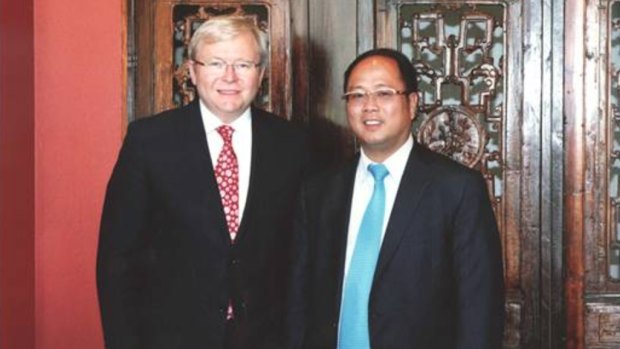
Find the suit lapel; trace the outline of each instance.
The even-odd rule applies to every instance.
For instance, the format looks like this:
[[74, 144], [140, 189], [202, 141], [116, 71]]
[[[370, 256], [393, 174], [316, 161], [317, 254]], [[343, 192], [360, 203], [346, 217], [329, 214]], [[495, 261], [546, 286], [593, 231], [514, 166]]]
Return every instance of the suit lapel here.
[[[230, 242], [226, 221], [215, 176], [207, 140], [204, 126], [200, 112], [199, 105], [197, 99], [187, 107], [188, 119], [189, 119], [188, 128], [186, 132], [187, 136], [188, 153], [193, 163], [193, 167], [196, 168], [195, 187], [204, 199], [204, 208], [200, 210], [204, 212], [203, 219], [204, 229], [206, 232], [213, 231], [213, 227], [217, 227], [217, 236], [225, 241]], [[215, 234], [208, 234], [212, 236]]]
[[424, 156], [426, 150], [416, 143], [411, 152], [405, 170], [402, 177], [381, 248], [373, 283], [376, 282], [385, 269], [397, 248], [409, 225], [410, 220], [418, 206], [426, 188], [433, 178], [432, 169], [429, 163], [429, 159]]
[[344, 277], [345, 261], [346, 252], [352, 200], [356, 171], [359, 160], [359, 154], [355, 160], [341, 171], [339, 175], [334, 182], [333, 189], [330, 196], [330, 202], [336, 205], [335, 209], [329, 210], [332, 214], [326, 227], [328, 236], [332, 239], [328, 245], [335, 246], [333, 251], [334, 255], [327, 258], [333, 262], [333, 269], [336, 273], [336, 280], [338, 280], [338, 286], [336, 289], [336, 293], [333, 298], [335, 302], [332, 309], [335, 309], [335, 314], [339, 314], [340, 310]]
[[269, 137], [269, 130], [263, 119], [262, 111], [258, 109], [252, 108], [251, 113], [252, 117], [251, 122], [252, 126], [252, 144], [250, 166], [250, 175], [246, 202], [244, 212], [240, 212], [241, 216], [240, 226], [235, 240], [238, 244], [247, 234], [251, 213], [254, 212], [254, 206], [256, 205], [257, 193], [260, 183], [265, 179], [260, 177], [264, 170], [265, 162], [261, 162], [257, 160], [265, 156], [269, 156], [269, 150], [273, 141], [273, 137]]

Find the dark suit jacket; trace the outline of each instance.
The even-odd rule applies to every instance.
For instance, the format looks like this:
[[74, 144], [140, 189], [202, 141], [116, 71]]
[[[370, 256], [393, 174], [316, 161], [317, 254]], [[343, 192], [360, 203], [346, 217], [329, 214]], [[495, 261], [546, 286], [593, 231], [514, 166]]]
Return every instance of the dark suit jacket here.
[[[381, 248], [369, 302], [370, 341], [373, 349], [500, 349], [503, 331], [503, 283], [501, 250], [498, 231], [483, 179], [481, 175], [415, 143], [403, 175]], [[296, 225], [294, 253], [296, 260], [292, 269], [291, 290], [288, 311], [289, 347], [310, 349], [336, 348], [343, 279], [347, 231], [356, 165], [356, 161], [344, 168], [318, 177], [304, 186]]]
[[284, 305], [285, 277], [289, 251], [293, 208], [297, 200], [305, 154], [305, 135], [291, 124], [264, 111], [252, 110], [252, 127], [253, 137], [250, 181], [246, 205], [235, 243], [231, 243], [216, 183], [198, 103], [187, 105], [131, 124], [108, 186], [102, 218], [97, 265], [97, 282], [106, 344], [108, 348], [223, 348], [227, 304], [232, 299], [239, 331], [237, 340], [252, 348], [273, 348], [281, 335]]

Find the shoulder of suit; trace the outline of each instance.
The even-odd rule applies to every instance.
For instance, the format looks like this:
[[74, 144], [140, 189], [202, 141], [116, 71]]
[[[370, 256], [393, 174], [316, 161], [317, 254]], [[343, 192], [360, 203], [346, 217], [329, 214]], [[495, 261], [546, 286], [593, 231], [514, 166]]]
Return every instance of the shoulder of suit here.
[[271, 113], [260, 109], [252, 108], [252, 114], [253, 122], [255, 122], [257, 127], [263, 130], [275, 139], [276, 139], [280, 142], [289, 143], [295, 143], [307, 145], [308, 139], [307, 130], [302, 127], [302, 125]]
[[252, 108], [252, 118], [258, 121], [269, 125], [276, 126], [289, 129], [290, 128], [294, 129], [299, 128], [299, 125], [293, 122], [275, 114], [262, 109]]
[[426, 146], [416, 143], [413, 151], [418, 153], [418, 156], [425, 162], [432, 166], [436, 177], [478, 177], [481, 175], [479, 171], [468, 167], [454, 160], [446, 155], [436, 152], [427, 148]]
[[325, 190], [329, 191], [331, 186], [338, 186], [352, 180], [356, 169], [359, 157], [359, 153], [354, 159], [341, 164], [331, 166], [315, 173], [306, 180], [304, 186], [310, 190]]
[[192, 104], [164, 111], [155, 115], [135, 120], [129, 124], [127, 134], [129, 136], [145, 140], [150, 139], [160, 139], [168, 137], [173, 137], [186, 132], [178, 132], [186, 129], [191, 123], [191, 116], [194, 112]]
[[193, 107], [190, 103], [189, 105], [184, 106], [163, 111], [159, 113], [143, 118], [137, 119], [130, 123], [129, 127], [136, 128], [143, 128], [156, 127], [172, 123], [177, 123], [182, 122], [190, 116]]

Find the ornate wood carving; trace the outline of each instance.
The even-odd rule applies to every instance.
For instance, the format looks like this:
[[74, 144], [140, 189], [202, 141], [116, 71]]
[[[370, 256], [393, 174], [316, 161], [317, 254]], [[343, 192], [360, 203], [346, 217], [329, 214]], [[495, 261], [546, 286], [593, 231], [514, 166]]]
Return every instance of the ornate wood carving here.
[[[520, 348], [521, 340], [521, 333], [517, 330], [513, 330], [519, 328], [523, 321], [522, 317], [523, 315], [523, 302], [513, 301], [508, 301], [505, 306], [505, 331], [504, 335], [503, 348], [507, 349]], [[518, 297], [508, 297], [511, 299], [515, 299]]]
[[608, 228], [607, 251], [607, 275], [609, 282], [620, 283], [620, 2], [613, 2], [610, 6], [609, 26], [610, 32], [608, 40], [609, 42], [608, 57], [608, 70], [611, 83], [608, 90], [610, 115], [607, 127], [609, 134], [609, 152], [610, 156], [608, 170], [609, 190], [609, 204], [610, 214], [606, 225]]
[[482, 158], [484, 154], [486, 142], [486, 132], [474, 114], [467, 109], [457, 106], [449, 106], [442, 108], [438, 108], [427, 115], [420, 125], [417, 132], [418, 139], [422, 144], [426, 144], [430, 149], [450, 156], [457, 161], [467, 166], [472, 167], [476, 166]]
[[[536, 214], [540, 201], [539, 192], [534, 189], [540, 181], [540, 168], [524, 166], [523, 160], [537, 161], [540, 138], [535, 137], [540, 130], [533, 129], [532, 137], [524, 138], [522, 129], [524, 120], [532, 115], [521, 112], [523, 76], [523, 60], [519, 48], [523, 43], [519, 2], [497, 0], [461, 1], [401, 0], [377, 3], [378, 24], [377, 45], [395, 47], [410, 57], [418, 72], [420, 100], [414, 130], [419, 142], [467, 166], [480, 170], [485, 177], [503, 241], [506, 284], [507, 288], [505, 348], [523, 348], [533, 344], [538, 338], [539, 275], [540, 261], [539, 249], [540, 237], [540, 220]], [[534, 151], [530, 154], [526, 152], [528, 148]]]
[[[582, 295], [585, 309], [583, 330], [577, 325], [569, 325], [569, 329], [574, 328], [583, 332], [583, 339], [576, 337], [570, 348], [579, 348], [582, 340], [587, 348], [616, 348], [620, 346], [620, 225], [620, 129], [620, 1], [600, 0], [586, 3], [583, 8], [587, 25], [583, 30], [585, 49], [582, 53], [584, 77], [582, 83], [584, 87], [584, 122], [583, 134], [577, 134], [585, 142], [581, 153], [584, 157], [582, 184], [584, 189], [583, 208], [584, 225], [582, 246], [571, 243], [568, 247], [569, 251], [584, 249], [583, 261], [573, 261], [575, 270], [581, 271], [581, 280], [570, 278], [567, 287], [573, 287], [581, 282], [583, 286]], [[569, 304], [581, 301], [576, 294], [568, 298]]]
[[419, 141], [434, 150], [445, 154], [467, 166], [480, 169], [486, 178], [496, 214], [500, 215], [503, 162], [502, 152], [503, 146], [502, 122], [505, 118], [503, 106], [505, 93], [503, 85], [504, 68], [502, 64], [505, 44], [504, 26], [505, 8], [501, 4], [477, 6], [465, 4], [444, 4], [440, 5], [410, 4], [399, 7], [399, 49], [411, 57], [418, 72], [420, 96], [417, 120], [414, 126]]
[[586, 313], [586, 347], [591, 348], [609, 349], [613, 348], [616, 349], [620, 347], [620, 305], [616, 304], [603, 303], [599, 302], [592, 302], [587, 304]]
[[[487, 149], [487, 130], [502, 130], [501, 121], [504, 117], [502, 108], [503, 102], [502, 78], [504, 74], [502, 65], [504, 41], [503, 26], [504, 9], [502, 5], [478, 7], [449, 5], [431, 7], [420, 5], [411, 5], [401, 7], [400, 48], [411, 56], [420, 76], [420, 100], [418, 117], [422, 118], [420, 140], [439, 151], [470, 167], [478, 167], [486, 173], [490, 173], [485, 160], [491, 156], [497, 163], [497, 169], [502, 167], [501, 155], [502, 135], [494, 132], [495, 148]], [[430, 131], [435, 135], [428, 137]]]
[[[486, 179], [494, 210], [504, 238], [508, 284], [517, 284], [519, 277], [519, 244], [518, 239], [508, 237], [504, 224], [503, 189], [506, 184], [504, 152], [506, 148], [504, 142], [506, 113], [505, 104], [508, 95], [504, 81], [506, 74], [504, 59], [507, 42], [506, 28], [507, 8], [503, 1], [478, 3], [470, 2], [439, 2], [435, 4], [419, 3], [398, 5], [397, 47], [412, 59], [419, 75], [420, 102], [418, 108], [418, 119], [414, 126], [419, 141], [434, 150], [445, 154], [467, 166], [479, 169]], [[507, 327], [504, 346], [508, 348], [518, 348], [521, 343], [524, 299], [519, 289], [515, 288], [510, 291], [506, 307], [507, 313]]]

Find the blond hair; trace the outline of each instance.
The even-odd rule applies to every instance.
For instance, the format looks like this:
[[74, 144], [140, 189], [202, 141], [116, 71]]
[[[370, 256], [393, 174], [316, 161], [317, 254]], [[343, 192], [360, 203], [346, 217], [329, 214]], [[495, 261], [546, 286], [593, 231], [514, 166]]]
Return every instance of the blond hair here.
[[237, 15], [227, 15], [214, 17], [202, 23], [194, 33], [190, 41], [188, 49], [189, 58], [195, 60], [198, 48], [202, 44], [210, 44], [232, 39], [243, 33], [250, 33], [254, 38], [259, 49], [260, 59], [259, 63], [263, 68], [266, 64], [268, 59], [268, 41], [267, 34], [259, 28], [251, 18]]

